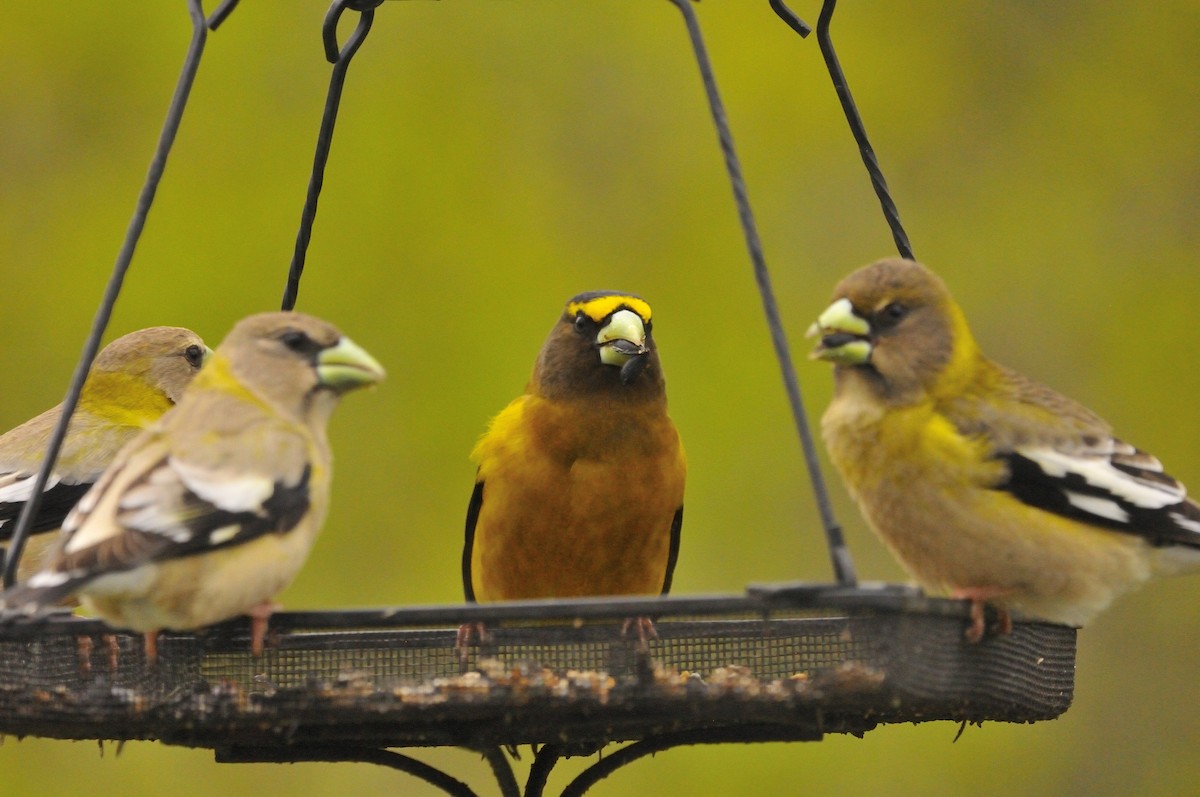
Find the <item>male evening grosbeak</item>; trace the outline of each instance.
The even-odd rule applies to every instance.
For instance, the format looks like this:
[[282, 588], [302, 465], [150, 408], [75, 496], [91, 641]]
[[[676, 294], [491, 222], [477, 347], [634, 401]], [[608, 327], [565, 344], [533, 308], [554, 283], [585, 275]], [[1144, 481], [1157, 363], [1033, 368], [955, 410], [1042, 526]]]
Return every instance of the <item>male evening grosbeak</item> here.
[[160, 629], [191, 630], [249, 613], [252, 620], [252, 651], [260, 653], [273, 597], [291, 582], [306, 558], [325, 517], [329, 493], [331, 456], [326, 434], [327, 422], [342, 393], [380, 381], [384, 372], [377, 362], [329, 323], [300, 313], [280, 312], [250, 316], [234, 326], [172, 410], [124, 449], [64, 522], [59, 548], [48, 566], [1, 596], [6, 610], [32, 613], [68, 595], [78, 595], [85, 607], [114, 627], [146, 633], [148, 658], [155, 657], [154, 636]]
[[1157, 459], [1113, 437], [1108, 424], [1084, 406], [985, 357], [974, 342], [964, 316], [940, 278], [916, 262], [889, 258], [853, 272], [836, 287], [833, 301], [809, 331], [821, 339], [812, 356], [835, 363], [835, 394], [821, 425], [830, 456], [869, 523], [922, 586], [972, 601], [972, 623], [966, 637], [977, 642], [985, 631], [983, 603], [991, 603], [1001, 611], [1001, 631], [1009, 629], [1008, 608], [1042, 620], [1078, 626], [1086, 623], [1118, 596], [1154, 575], [1177, 573], [1200, 564], [1200, 506], [1187, 498], [1183, 485], [1164, 473]]
[[[61, 448], [29, 531], [34, 534], [58, 529], [68, 512], [113, 460], [119, 450], [178, 401], [184, 389], [211, 352], [196, 333], [179, 327], [151, 327], [127, 334], [104, 347], [91, 366]], [[51, 434], [61, 415], [61, 404], [0, 435], [0, 542], [10, 539], [19, 516], [30, 495]], [[22, 578], [32, 573], [52, 535], [46, 535], [25, 548], [20, 571]]]
[[[540, 352], [525, 392], [496, 416], [472, 453], [479, 467], [468, 511], [462, 565], [466, 600], [482, 602], [534, 598], [663, 594], [669, 590], [679, 548], [686, 464], [678, 433], [668, 415], [664, 377], [651, 329], [651, 308], [642, 298], [618, 292], [596, 291], [571, 298]], [[654, 631], [648, 620], [637, 619], [639, 637]]]

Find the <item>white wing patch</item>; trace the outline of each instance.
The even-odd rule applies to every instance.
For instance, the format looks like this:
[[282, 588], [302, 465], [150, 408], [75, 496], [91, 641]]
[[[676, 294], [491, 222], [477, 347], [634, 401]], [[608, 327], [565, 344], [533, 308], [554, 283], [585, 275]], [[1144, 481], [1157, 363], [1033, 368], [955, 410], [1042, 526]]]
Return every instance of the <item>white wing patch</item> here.
[[53, 588], [65, 583], [72, 578], [72, 574], [67, 572], [48, 570], [43, 570], [32, 575], [27, 582], [27, 586], [35, 588]]
[[[105, 494], [119, 488], [121, 479], [114, 477], [111, 471], [84, 498], [64, 523], [64, 530], [73, 531], [63, 551], [68, 554], [76, 553], [130, 529], [156, 535], [179, 545], [186, 545], [192, 541], [198, 516], [215, 510], [232, 514], [265, 515], [264, 505], [276, 491], [276, 484], [267, 476], [224, 472], [192, 464], [174, 457], [169, 457], [143, 474], [140, 480], [127, 484], [112, 506], [104, 510]], [[219, 545], [235, 538], [244, 529], [237, 522], [207, 533], [212, 544]], [[93, 511], [101, 511], [105, 518], [94, 515]]]
[[[35, 474], [28, 474], [16, 472], [0, 476], [0, 503], [22, 503], [28, 501], [31, 496], [35, 480]], [[60, 477], [52, 472], [45, 486], [45, 491], [49, 491], [59, 483]]]
[[242, 529], [241, 524], [232, 524], [214, 530], [210, 533], [208, 541], [211, 545], [216, 546], [226, 542], [234, 538]]
[[262, 511], [262, 506], [272, 495], [276, 488], [274, 481], [265, 475], [253, 476], [242, 473], [236, 474], [223, 473], [207, 468], [191, 465], [175, 458], [169, 458], [169, 465], [184, 483], [196, 496], [218, 508], [232, 513], [247, 512], [258, 513]]
[[1187, 517], [1181, 513], [1177, 512], [1172, 512], [1168, 515], [1176, 524], [1185, 529], [1194, 533], [1200, 534], [1200, 522]]
[[[1064, 479], [1073, 474], [1082, 478], [1088, 485], [1104, 491], [1134, 506], [1150, 510], [1155, 510], [1180, 503], [1186, 499], [1186, 492], [1180, 484], [1172, 482], [1143, 480], [1114, 467], [1109, 456], [1084, 455], [1080, 456], [1069, 454], [1047, 447], [1017, 447], [1015, 452], [1036, 464], [1046, 475], [1059, 479]], [[1079, 508], [1113, 520], [1118, 520], [1111, 512], [1099, 511], [1080, 505], [1072, 498], [1071, 502]], [[1143, 468], [1160, 472], [1160, 468], [1147, 467], [1152, 464], [1157, 465], [1157, 459], [1137, 463]]]
[[1070, 504], [1082, 511], [1101, 517], [1121, 523], [1128, 523], [1131, 519], [1129, 513], [1113, 500], [1079, 493], [1068, 490], [1064, 492]]

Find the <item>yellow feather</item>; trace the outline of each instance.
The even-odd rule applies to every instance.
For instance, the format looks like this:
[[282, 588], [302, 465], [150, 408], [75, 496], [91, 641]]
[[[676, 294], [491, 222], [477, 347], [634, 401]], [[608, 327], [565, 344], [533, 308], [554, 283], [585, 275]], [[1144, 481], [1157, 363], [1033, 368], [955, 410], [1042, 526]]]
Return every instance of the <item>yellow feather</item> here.
[[79, 401], [79, 409], [114, 424], [143, 428], [158, 418], [172, 406], [167, 396], [150, 383], [144, 376], [121, 372], [94, 372], [89, 375]]
[[648, 303], [638, 298], [626, 295], [614, 294], [602, 296], [585, 302], [574, 302], [567, 305], [566, 312], [570, 316], [582, 311], [593, 321], [598, 323], [621, 307], [627, 307], [637, 313], [645, 323], [649, 323], [651, 319], [651, 309]]

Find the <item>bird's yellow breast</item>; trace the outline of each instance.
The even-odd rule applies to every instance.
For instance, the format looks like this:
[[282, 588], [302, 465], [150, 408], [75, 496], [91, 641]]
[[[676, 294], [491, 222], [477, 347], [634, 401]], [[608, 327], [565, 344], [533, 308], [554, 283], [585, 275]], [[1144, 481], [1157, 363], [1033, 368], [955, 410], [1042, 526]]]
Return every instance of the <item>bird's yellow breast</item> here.
[[918, 478], [940, 482], [953, 478], [975, 486], [994, 484], [1004, 474], [1000, 463], [988, 459], [987, 440], [963, 436], [944, 416], [938, 413], [930, 400], [903, 407], [887, 407], [853, 382], [847, 382], [827, 410], [822, 420], [822, 431], [832, 460], [854, 494], [877, 490], [880, 486]]

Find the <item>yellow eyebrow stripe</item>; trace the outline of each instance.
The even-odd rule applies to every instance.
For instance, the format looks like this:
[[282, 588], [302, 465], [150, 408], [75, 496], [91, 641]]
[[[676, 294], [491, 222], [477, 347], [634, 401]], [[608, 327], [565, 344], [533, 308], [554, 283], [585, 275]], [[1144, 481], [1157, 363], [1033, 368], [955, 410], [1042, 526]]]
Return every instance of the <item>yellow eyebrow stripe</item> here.
[[566, 314], [572, 316], [581, 311], [594, 321], [598, 323], [611, 314], [622, 307], [627, 307], [639, 315], [644, 323], [650, 323], [652, 312], [650, 306], [643, 300], [628, 295], [614, 294], [598, 297], [582, 302], [572, 302], [567, 305]]

